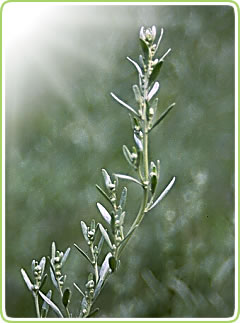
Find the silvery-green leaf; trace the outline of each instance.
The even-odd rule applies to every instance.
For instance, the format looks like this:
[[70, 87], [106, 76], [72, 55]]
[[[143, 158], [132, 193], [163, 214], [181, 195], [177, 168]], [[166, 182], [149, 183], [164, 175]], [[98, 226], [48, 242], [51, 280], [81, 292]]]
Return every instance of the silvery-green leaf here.
[[148, 210], [149, 211], [157, 205], [166, 195], [170, 190], [172, 187], [175, 181], [176, 177], [173, 177], [169, 184], [167, 186], [164, 190], [152, 205]]
[[71, 248], [70, 247], [68, 248], [67, 249], [64, 254], [61, 261], [61, 263], [63, 266], [66, 261], [69, 255]]
[[[42, 305], [41, 312], [41, 318], [46, 318], [48, 313], [49, 307], [49, 305], [45, 300]], [[52, 295], [52, 291], [50, 290], [49, 290], [46, 296], [47, 298], [51, 300]]]
[[89, 241], [88, 235], [88, 231], [87, 226], [84, 221], [81, 221], [81, 226], [83, 234], [84, 237], [87, 242]]
[[159, 73], [163, 63], [163, 61], [159, 61], [154, 67], [152, 72], [149, 78], [149, 84], [151, 84], [157, 77]]
[[115, 257], [111, 256], [109, 259], [109, 266], [113, 273], [115, 271], [117, 266], [117, 262]]
[[155, 82], [153, 86], [148, 95], [147, 99], [149, 102], [154, 95], [155, 95], [159, 88], [159, 83], [157, 82]]
[[124, 209], [125, 207], [127, 196], [127, 189], [128, 188], [124, 187], [121, 194], [120, 202], [119, 207], [120, 205], [121, 209]]
[[156, 26], [154, 25], [153, 24], [152, 29], [151, 27], [153, 42], [155, 40], [156, 34]]
[[107, 232], [101, 224], [99, 224], [99, 228], [105, 240], [111, 249], [113, 249], [113, 247], [110, 239]]
[[63, 316], [61, 312], [57, 306], [45, 295], [40, 291], [39, 290], [39, 294], [43, 299], [54, 311], [59, 317], [63, 318]]
[[112, 93], [110, 93], [113, 98], [119, 103], [133, 113], [138, 116], [138, 113], [130, 106], [117, 97], [114, 93], [110, 92]]
[[102, 172], [106, 188], [108, 189], [112, 186], [112, 182], [110, 177], [106, 170], [104, 169], [102, 169]]
[[90, 226], [91, 230], [95, 230], [96, 228], [95, 221], [93, 218], [91, 221], [91, 225]]
[[121, 174], [115, 174], [117, 177], [123, 179], [131, 181], [136, 183], [140, 185], [141, 186], [143, 185], [136, 179], [130, 176]]
[[34, 274], [36, 263], [36, 262], [37, 261], [33, 260], [31, 265], [32, 273]]
[[73, 283], [74, 286], [83, 297], [85, 297], [85, 295], [80, 288], [76, 283]]
[[143, 25], [140, 29], [139, 37], [140, 39], [145, 40], [144, 28]]
[[52, 242], [51, 253], [51, 257], [53, 260], [56, 256], [56, 246], [55, 242]]
[[123, 145], [123, 153], [125, 158], [130, 165], [133, 166], [133, 162], [130, 151], [128, 150], [127, 146]]
[[55, 279], [54, 268], [53, 270], [52, 265], [50, 262], [50, 273], [51, 279], [55, 287], [58, 288], [58, 284], [56, 278]]
[[160, 36], [158, 41], [157, 44], [155, 52], [157, 51], [161, 42], [163, 35], [164, 30], [165, 29], [161, 28]]
[[94, 300], [96, 299], [100, 292], [103, 286], [105, 280], [107, 276], [111, 271], [110, 267], [109, 266], [109, 259], [112, 255], [112, 253], [110, 251], [106, 256], [101, 266], [101, 268], [99, 274], [99, 279], [94, 292]]
[[141, 103], [142, 99], [142, 97], [138, 86], [136, 84], [132, 86], [135, 97], [136, 102]]
[[71, 292], [69, 288], [66, 288], [63, 293], [62, 300], [62, 302], [65, 308], [67, 308], [70, 302], [71, 294]]
[[158, 120], [154, 123], [151, 129], [151, 130], [157, 126], [167, 115], [172, 109], [175, 105], [175, 103], [172, 103], [160, 116]]
[[142, 66], [143, 68], [144, 66], [144, 60], [142, 55], [139, 55], [139, 61]]
[[22, 276], [29, 290], [32, 291], [33, 287], [33, 285], [30, 280], [27, 274], [23, 268], [22, 267], [21, 272]]
[[96, 187], [101, 194], [112, 204], [111, 199], [109, 197], [101, 187], [96, 184]]
[[93, 317], [98, 313], [99, 309], [100, 308], [96, 308], [92, 311], [91, 311], [87, 317], [88, 318]]
[[123, 226], [126, 213], [125, 211], [121, 213], [120, 217], [119, 221], [120, 219], [120, 226]]
[[168, 55], [171, 50], [171, 49], [170, 47], [160, 59], [160, 61], [163, 61], [166, 56]]
[[74, 245], [79, 252], [92, 264], [92, 261], [89, 257], [78, 245], [74, 244]]
[[141, 140], [137, 137], [135, 133], [134, 134], [134, 139], [136, 143], [137, 147], [140, 152], [143, 151], [143, 145]]
[[45, 268], [46, 260], [46, 258], [44, 257], [42, 257], [40, 263], [39, 264], [41, 268], [42, 273], [41, 276], [43, 276]]
[[105, 240], [103, 236], [101, 236], [101, 237], [98, 244], [98, 254], [102, 253], [101, 252], [101, 251], [103, 244], [104, 240]]
[[145, 41], [141, 39], [140, 38], [140, 42], [143, 53], [146, 60], [148, 59], [149, 51], [148, 47]]
[[140, 77], [143, 77], [143, 75], [142, 71], [140, 67], [135, 61], [128, 57], [126, 58], [134, 65], [138, 72]]
[[109, 224], [111, 224], [111, 217], [109, 213], [104, 207], [104, 206], [99, 203], [97, 203], [97, 206], [101, 214], [105, 221]]
[[160, 160], [157, 160], [157, 168], [158, 180], [160, 176]]

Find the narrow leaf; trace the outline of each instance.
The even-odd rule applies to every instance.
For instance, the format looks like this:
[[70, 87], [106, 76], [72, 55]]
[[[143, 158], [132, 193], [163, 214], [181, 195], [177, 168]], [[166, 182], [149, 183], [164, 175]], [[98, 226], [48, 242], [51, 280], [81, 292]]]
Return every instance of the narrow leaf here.
[[142, 66], [143, 68], [144, 66], [144, 60], [142, 55], [139, 55], [139, 61]]
[[89, 241], [88, 235], [88, 231], [87, 226], [84, 221], [81, 221], [81, 226], [83, 234], [84, 237], [87, 242]]
[[89, 257], [78, 245], [74, 244], [75, 248], [88, 260], [92, 265], [92, 261]]
[[157, 205], [166, 195], [170, 190], [172, 187], [175, 181], [176, 177], [173, 177], [173, 178], [164, 190], [152, 205], [148, 210], [149, 211]]
[[159, 61], [154, 67], [149, 79], [149, 84], [151, 84], [157, 77], [159, 73], [163, 63], [163, 61]]
[[96, 299], [100, 292], [102, 288], [104, 283], [107, 276], [111, 271], [109, 264], [109, 259], [112, 255], [112, 253], [110, 251], [106, 256], [101, 266], [100, 272], [99, 275], [99, 279], [94, 292], [94, 300]]
[[51, 251], [51, 257], [53, 260], [56, 256], [56, 246], [55, 242], [52, 242]]
[[37, 261], [33, 260], [31, 265], [32, 273], [34, 274], [36, 263], [36, 262]]
[[69, 288], [66, 288], [64, 291], [62, 298], [62, 302], [65, 308], [67, 308], [70, 302], [71, 294], [71, 292]]
[[143, 75], [142, 71], [140, 67], [135, 61], [128, 57], [127, 58], [136, 68], [138, 72], [140, 77], [143, 77]]
[[116, 269], [117, 265], [117, 263], [116, 258], [112, 256], [112, 257], [109, 258], [109, 266], [113, 273]]
[[45, 268], [46, 260], [45, 256], [44, 258], [43, 256], [39, 264], [41, 268], [42, 273], [41, 276], [43, 276]]
[[125, 158], [130, 165], [133, 166], [133, 162], [130, 151], [129, 150], [127, 147], [128, 146], [123, 145], [123, 153]]
[[51, 266], [50, 269], [50, 273], [51, 279], [55, 287], [58, 288], [58, 284], [56, 279], [55, 276], [54, 272]]
[[110, 92], [112, 93], [110, 93], [113, 98], [119, 103], [133, 113], [138, 116], [139, 116], [137, 112], [130, 106], [117, 97], [114, 93]]
[[112, 182], [110, 177], [108, 173], [105, 169], [102, 169], [102, 172], [106, 188], [108, 189], [112, 186]]
[[98, 308], [94, 309], [93, 311], [91, 311], [87, 317], [88, 318], [93, 317], [98, 313], [99, 309], [100, 308]]
[[143, 185], [136, 179], [130, 176], [121, 174], [115, 174], [115, 176], [117, 176], [119, 178], [131, 181], [136, 183], [140, 185], [141, 186]]
[[103, 236], [102, 235], [98, 244], [98, 254], [102, 253], [101, 252], [104, 240], [105, 240]]
[[32, 291], [33, 287], [33, 285], [30, 280], [27, 274], [23, 268], [22, 267], [21, 272], [22, 276], [29, 290]]
[[120, 226], [123, 226], [126, 213], [125, 210], [122, 214], [121, 212], [120, 219], [119, 218], [120, 221]]
[[121, 209], [124, 209], [125, 207], [127, 196], [127, 189], [128, 188], [124, 187], [121, 194], [120, 202], [119, 207], [120, 205]]
[[139, 87], [135, 84], [132, 88], [133, 88], [134, 96], [135, 94], [135, 99], [137, 103], [141, 103], [142, 99], [142, 98]]
[[96, 187], [101, 194], [112, 204], [111, 199], [109, 197], [101, 187], [96, 184]]
[[149, 102], [154, 95], [155, 95], [159, 88], [159, 83], [157, 82], [155, 82], [153, 86], [148, 95], [147, 99]]
[[59, 317], [63, 318], [63, 316], [61, 312], [57, 306], [45, 295], [40, 291], [39, 292], [40, 295], [46, 303], [52, 308]]
[[85, 297], [85, 295], [80, 288], [76, 283], [73, 283], [74, 286], [83, 297]]
[[155, 52], [157, 51], [161, 42], [163, 35], [164, 30], [165, 29], [161, 28], [160, 36], [158, 41], [157, 44]]
[[140, 37], [140, 42], [142, 50], [144, 54], [145, 59], [147, 59], [149, 54], [148, 46], [147, 46], [146, 42], [142, 39]]
[[163, 61], [166, 56], [168, 55], [171, 50], [171, 48], [169, 48], [165, 54], [160, 58], [160, 61]]
[[[49, 305], [45, 300], [42, 305], [41, 312], [41, 318], [46, 318], [48, 313], [49, 307]], [[51, 300], [52, 294], [52, 290], [49, 290], [46, 296], [47, 298]]]
[[69, 255], [71, 248], [69, 247], [65, 252], [61, 261], [61, 263], [63, 266], [66, 261]]
[[172, 109], [175, 105], [177, 103], [172, 103], [160, 116], [158, 120], [154, 123], [151, 129], [151, 130], [157, 126], [167, 115]]
[[109, 224], [111, 223], [111, 217], [109, 213], [104, 207], [104, 206], [99, 203], [97, 203], [97, 206], [101, 214], [105, 221]]
[[101, 224], [99, 224], [99, 228], [105, 240], [108, 244], [111, 249], [113, 249], [113, 247], [110, 239], [107, 232]]
[[134, 134], [134, 139], [136, 143], [137, 147], [139, 151], [143, 151], [143, 145], [141, 140], [137, 137], [135, 133]]

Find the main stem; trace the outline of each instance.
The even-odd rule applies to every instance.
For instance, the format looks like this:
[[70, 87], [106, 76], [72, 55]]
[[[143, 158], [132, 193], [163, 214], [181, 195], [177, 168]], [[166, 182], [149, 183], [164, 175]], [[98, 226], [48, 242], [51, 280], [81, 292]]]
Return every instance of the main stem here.
[[40, 318], [41, 316], [40, 315], [39, 304], [38, 295], [36, 294], [35, 293], [34, 298], [36, 311], [37, 317]]

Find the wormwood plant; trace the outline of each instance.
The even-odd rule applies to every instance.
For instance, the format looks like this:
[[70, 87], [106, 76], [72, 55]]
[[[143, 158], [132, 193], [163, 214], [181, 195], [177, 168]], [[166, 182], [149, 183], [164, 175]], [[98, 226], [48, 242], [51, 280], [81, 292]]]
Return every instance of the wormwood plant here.
[[[159, 125], [176, 103], [171, 104], [159, 117], [158, 110], [158, 98], [154, 98], [159, 90], [159, 84], [156, 80], [165, 58], [171, 49], [167, 50], [160, 58], [155, 58], [163, 35], [163, 28], [156, 43], [156, 26], [150, 27], [145, 30], [143, 26], [140, 30], [140, 43], [144, 54], [139, 56], [139, 64], [127, 57], [136, 69], [138, 76], [138, 85], [132, 86], [136, 102], [137, 110], [128, 105], [113, 93], [110, 95], [129, 112], [132, 127], [134, 144], [131, 150], [124, 144], [123, 149], [124, 156], [132, 168], [134, 175], [116, 174], [109, 175], [106, 169], [101, 169], [104, 180], [104, 189], [97, 185], [95, 186], [108, 203], [108, 208], [97, 202], [98, 209], [106, 224], [106, 228], [100, 223], [96, 223], [94, 219], [88, 225], [81, 220], [81, 227], [88, 251], [82, 250], [78, 245], [74, 245], [81, 255], [89, 262], [91, 268], [83, 291], [78, 284], [72, 283], [80, 295], [80, 305], [78, 309], [71, 309], [71, 291], [69, 287], [65, 287], [66, 275], [64, 271], [64, 265], [70, 252], [70, 247], [65, 252], [57, 250], [55, 241], [51, 247], [51, 256], [47, 257], [49, 264], [50, 276], [54, 287], [60, 296], [61, 303], [57, 305], [53, 299], [51, 289], [46, 294], [41, 290], [48, 276], [45, 272], [46, 257], [42, 257], [40, 261], [32, 260], [32, 278], [31, 280], [25, 270], [21, 269], [22, 276], [34, 299], [37, 318], [46, 318], [50, 307], [59, 317], [76, 317], [87, 318], [93, 316], [99, 309], [93, 309], [93, 305], [108, 279], [118, 268], [120, 264], [120, 257], [124, 249], [147, 213], [153, 209], [164, 197], [172, 187], [175, 181], [175, 176], [157, 198], [157, 189], [160, 179], [160, 161], [149, 161], [149, 135], [155, 127]], [[141, 205], [130, 228], [126, 228], [124, 220], [126, 215], [125, 206], [127, 198], [127, 186], [120, 191], [118, 184], [118, 179], [133, 182], [142, 188], [142, 198]]]

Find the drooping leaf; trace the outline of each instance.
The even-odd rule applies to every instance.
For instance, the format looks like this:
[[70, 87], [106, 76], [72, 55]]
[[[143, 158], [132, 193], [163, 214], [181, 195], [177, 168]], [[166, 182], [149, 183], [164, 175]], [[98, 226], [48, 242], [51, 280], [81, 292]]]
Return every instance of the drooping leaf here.
[[157, 126], [167, 115], [172, 109], [175, 105], [175, 103], [172, 103], [160, 116], [158, 120], [154, 123], [151, 129], [151, 130]]
[[71, 294], [71, 290], [68, 288], [67, 287], [64, 291], [62, 298], [62, 302], [65, 308], [67, 308], [70, 302]]
[[155, 95], [159, 88], [159, 83], [157, 82], [155, 82], [153, 86], [148, 95], [147, 99], [149, 102], [154, 95]]
[[114, 93], [110, 92], [112, 93], [110, 93], [113, 98], [119, 103], [133, 113], [138, 116], [139, 116], [137, 112], [130, 106], [117, 97]]
[[63, 318], [63, 316], [59, 308], [45, 295], [40, 291], [39, 290], [39, 294], [43, 299], [54, 311], [59, 317]]
[[134, 132], [134, 139], [136, 143], [138, 149], [141, 153], [143, 150], [143, 146], [142, 141], [138, 138], [136, 134]]
[[134, 65], [138, 72], [140, 77], [143, 77], [143, 75], [142, 71], [140, 67], [135, 61], [128, 57], [126, 58]]
[[27, 274], [23, 268], [22, 267], [21, 272], [22, 276], [29, 290], [32, 291], [33, 287], [33, 285], [30, 280]]
[[122, 179], [131, 181], [138, 184], [138, 185], [142, 186], [141, 182], [140, 182], [136, 179], [130, 176], [121, 174], [115, 174], [117, 177]]
[[99, 228], [105, 240], [111, 249], [113, 249], [113, 247], [110, 239], [107, 232], [101, 224], [99, 224]]
[[111, 224], [111, 217], [109, 213], [104, 207], [104, 206], [99, 203], [97, 203], [97, 206], [104, 220], [109, 224]]
[[121, 208], [122, 209], [126, 208], [125, 207], [127, 196], [127, 189], [125, 186], [122, 191], [119, 205]]
[[108, 200], [111, 204], [112, 205], [111, 199], [109, 197], [106, 193], [101, 187], [96, 184], [96, 187], [101, 194]]
[[117, 266], [117, 262], [115, 257], [111, 256], [109, 259], [109, 266], [113, 273], [115, 271]]
[[[41, 312], [41, 318], [46, 318], [48, 313], [49, 307], [49, 305], [45, 300], [42, 305]], [[52, 294], [52, 290], [49, 290], [46, 296], [47, 298], [51, 300]]]
[[92, 261], [89, 257], [78, 245], [74, 244], [75, 248], [88, 260], [92, 265]]
[[164, 190], [152, 205], [148, 210], [150, 211], [153, 208], [165, 197], [172, 187], [175, 181], [176, 177], [173, 177], [172, 179]]
[[123, 153], [125, 158], [130, 165], [133, 166], [133, 160], [131, 156], [131, 154], [127, 147], [128, 146], [123, 145]]
[[89, 241], [88, 235], [88, 231], [87, 226], [84, 221], [81, 221], [81, 225], [82, 231], [84, 237], [87, 242]]
[[148, 47], [146, 43], [143, 39], [140, 38], [140, 42], [141, 46], [145, 59], [148, 59], [149, 52]]
[[163, 63], [163, 61], [159, 61], [154, 67], [149, 79], [149, 84], [151, 84], [157, 77], [159, 73]]
[[64, 254], [61, 261], [61, 263], [63, 266], [66, 261], [69, 255], [71, 248], [70, 247], [68, 248], [67, 249]]
[[75, 283], [73, 283], [74, 286], [83, 297], [85, 297], [85, 295], [78, 285]]

